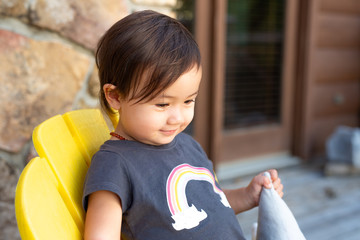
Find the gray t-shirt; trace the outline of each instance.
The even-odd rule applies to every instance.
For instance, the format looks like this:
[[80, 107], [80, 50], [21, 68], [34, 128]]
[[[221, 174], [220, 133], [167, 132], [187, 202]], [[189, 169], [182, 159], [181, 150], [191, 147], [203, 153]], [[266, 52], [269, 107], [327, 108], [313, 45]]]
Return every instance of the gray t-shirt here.
[[105, 190], [113, 192], [121, 198], [123, 212], [122, 231], [122, 239], [136, 239], [157, 240], [166, 239], [177, 240], [194, 239], [199, 240], [203, 239], [226, 240], [245, 239], [232, 209], [214, 177], [213, 166], [200, 146], [193, 138], [185, 134], [179, 134], [171, 143], [159, 146], [148, 145], [134, 141], [116, 141], [110, 140], [104, 143], [100, 150], [93, 157], [85, 182], [83, 202], [86, 211], [88, 195], [96, 191]]

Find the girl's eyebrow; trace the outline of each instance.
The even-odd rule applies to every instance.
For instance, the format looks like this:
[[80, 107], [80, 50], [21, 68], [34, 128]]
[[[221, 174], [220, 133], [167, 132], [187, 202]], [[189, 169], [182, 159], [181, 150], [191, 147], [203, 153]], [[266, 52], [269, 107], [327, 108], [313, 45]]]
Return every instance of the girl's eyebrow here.
[[[169, 99], [176, 98], [174, 96], [166, 95], [165, 94], [160, 97], [162, 98], [171, 98]], [[198, 94], [199, 90], [198, 90], [192, 94], [190, 94], [187, 98], [193, 97], [194, 96]]]
[[198, 94], [199, 92], [199, 90], [196, 91], [196, 92], [188, 96], [189, 97], [187, 98], [192, 97]]

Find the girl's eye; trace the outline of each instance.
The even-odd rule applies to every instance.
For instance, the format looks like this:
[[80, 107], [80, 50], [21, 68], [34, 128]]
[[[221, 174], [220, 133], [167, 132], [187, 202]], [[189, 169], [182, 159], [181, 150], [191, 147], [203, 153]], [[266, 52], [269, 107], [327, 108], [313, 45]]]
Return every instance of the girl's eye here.
[[170, 105], [166, 103], [162, 103], [160, 104], [156, 104], [157, 107], [164, 108]]
[[186, 102], [184, 103], [188, 105], [195, 102], [195, 99], [193, 99], [185, 101]]

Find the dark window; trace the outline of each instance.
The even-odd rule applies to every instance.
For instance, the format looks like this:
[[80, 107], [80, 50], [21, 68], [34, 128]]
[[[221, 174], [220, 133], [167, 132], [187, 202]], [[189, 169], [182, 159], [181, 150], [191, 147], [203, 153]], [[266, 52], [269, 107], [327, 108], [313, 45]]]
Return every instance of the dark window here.
[[194, 13], [195, 7], [195, 1], [191, 0], [177, 0], [176, 6], [175, 9], [176, 17], [193, 35], [194, 33], [194, 23], [195, 25], [194, 19], [195, 11]]
[[224, 128], [228, 130], [239, 128], [269, 124], [281, 122], [281, 104], [282, 62], [282, 53], [284, 37], [285, 0], [273, 0], [269, 1], [257, 0], [228, 0], [227, 31], [226, 70], [225, 95], [224, 106]]

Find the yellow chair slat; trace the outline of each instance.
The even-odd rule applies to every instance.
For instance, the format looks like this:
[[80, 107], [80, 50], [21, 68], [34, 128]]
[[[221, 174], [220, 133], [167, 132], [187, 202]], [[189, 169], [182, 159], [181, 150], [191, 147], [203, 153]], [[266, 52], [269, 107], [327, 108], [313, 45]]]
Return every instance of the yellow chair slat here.
[[112, 110], [116, 113], [114, 114], [110, 114], [108, 115], [111, 122], [114, 128], [115, 129], [119, 121], [119, 116], [120, 118], [119, 112], [116, 110]]
[[93, 154], [100, 148], [101, 144], [109, 138], [109, 130], [103, 117], [99, 109], [88, 109], [69, 112], [63, 115], [57, 115], [45, 121], [35, 128], [33, 135], [33, 140], [35, 148], [39, 156], [31, 160], [21, 174], [16, 191], [15, 203], [16, 213], [19, 229], [22, 239], [68, 239], [72, 240], [82, 239], [82, 235], [84, 226], [84, 213], [81, 202], [84, 179]]
[[72, 135], [78, 145], [79, 150], [83, 155], [86, 161], [88, 166], [94, 153], [98, 151], [101, 144], [105, 142], [109, 137], [109, 130], [107, 125], [100, 111], [93, 109], [82, 110], [69, 112], [63, 115], [63, 117]]
[[46, 159], [59, 183], [59, 187], [58, 190], [74, 219], [80, 231], [82, 231], [83, 227], [84, 212], [81, 205], [81, 201], [83, 185], [88, 166], [69, 130], [62, 116], [58, 115], [47, 120], [35, 128], [33, 135], [33, 142], [39, 156]]
[[38, 239], [50, 239], [54, 240], [75, 239], [82, 239], [82, 232], [80, 232], [69, 211], [58, 191], [58, 182], [53, 173], [46, 160], [38, 157], [31, 160], [24, 169], [19, 179], [16, 191], [15, 208], [19, 231], [22, 239]]

